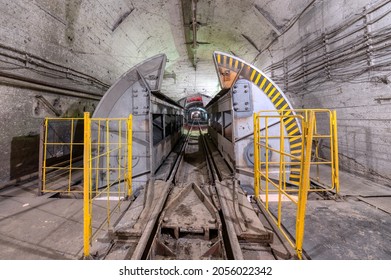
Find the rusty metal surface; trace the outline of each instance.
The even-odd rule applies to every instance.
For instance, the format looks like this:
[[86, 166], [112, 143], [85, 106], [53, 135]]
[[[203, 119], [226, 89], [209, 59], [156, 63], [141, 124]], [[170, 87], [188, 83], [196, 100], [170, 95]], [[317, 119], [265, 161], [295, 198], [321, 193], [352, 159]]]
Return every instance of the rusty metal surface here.
[[226, 258], [222, 241], [221, 228], [221, 224], [218, 212], [209, 199], [197, 184], [191, 183], [182, 189], [171, 201], [166, 207], [162, 214], [155, 239], [149, 254], [149, 259], [224, 259]]
[[184, 188], [166, 207], [162, 214], [163, 221], [162, 228], [171, 228], [179, 231], [178, 235], [181, 230], [185, 232], [203, 232], [205, 235], [209, 229], [218, 229], [219, 227], [217, 210], [207, 196], [203, 192], [197, 184], [191, 183]]
[[261, 243], [273, 243], [273, 232], [267, 231], [257, 216], [252, 206], [245, 195], [242, 189], [238, 187], [234, 188], [234, 182], [226, 180], [225, 181], [216, 183], [216, 187], [218, 192], [220, 201], [225, 200], [227, 203], [221, 204], [227, 206], [228, 219], [232, 219], [235, 226], [235, 232], [239, 239], [249, 241]]
[[[273, 236], [269, 228], [264, 227], [252, 205], [237, 181], [233, 180], [233, 174], [217, 150], [209, 140], [204, 141], [199, 131], [189, 131], [189, 137], [185, 141], [184, 150], [179, 152], [181, 156], [174, 187], [171, 181], [150, 181], [144, 192], [137, 198], [122, 219], [114, 228], [111, 234], [111, 239], [115, 241], [105, 259], [184, 259], [188, 260], [195, 259], [278, 259], [274, 251]], [[175, 160], [170, 159], [170, 167]], [[162, 173], [167, 174], [167, 170]]]

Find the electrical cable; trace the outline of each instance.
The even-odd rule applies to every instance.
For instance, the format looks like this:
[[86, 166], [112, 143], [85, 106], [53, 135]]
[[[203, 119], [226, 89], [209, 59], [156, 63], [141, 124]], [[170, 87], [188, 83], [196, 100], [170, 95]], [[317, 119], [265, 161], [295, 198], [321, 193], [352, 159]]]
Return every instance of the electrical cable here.
[[[272, 76], [273, 80], [285, 86], [291, 93], [301, 93], [317, 87], [321, 84], [330, 81], [341, 83], [345, 82], [358, 83], [367, 82], [371, 78], [361, 76], [368, 71], [379, 71], [386, 72], [390, 76], [391, 64], [391, 29], [388, 24], [384, 22], [386, 16], [391, 13], [391, 9], [384, 10], [370, 21], [364, 21], [359, 25], [357, 25], [358, 21], [383, 7], [391, 1], [384, 1], [373, 7], [365, 10], [360, 14], [353, 18], [347, 20], [337, 27], [327, 33], [324, 33], [315, 37], [311, 34], [307, 37], [312, 39], [304, 46], [287, 56], [282, 60], [274, 63], [263, 69], [266, 72], [272, 72]], [[382, 21], [383, 26], [376, 30], [368, 32], [368, 27]]]

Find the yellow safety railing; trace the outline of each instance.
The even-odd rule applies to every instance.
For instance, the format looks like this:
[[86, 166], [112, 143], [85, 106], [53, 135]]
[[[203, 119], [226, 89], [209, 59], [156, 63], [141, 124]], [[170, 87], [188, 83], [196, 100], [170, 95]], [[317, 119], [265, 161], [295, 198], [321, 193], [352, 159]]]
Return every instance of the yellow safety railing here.
[[42, 181], [40, 185], [39, 194], [50, 193], [83, 193], [80, 183], [82, 179], [83, 161], [82, 163], [83, 153], [83, 118], [45, 118], [43, 126], [43, 130], [41, 134], [42, 163], [40, 169]]
[[[93, 235], [95, 235], [106, 225], [106, 229], [110, 229], [113, 213], [120, 213], [120, 208], [123, 201], [132, 195], [132, 115], [127, 118], [89, 118], [89, 114], [85, 112], [84, 119], [84, 177], [83, 181], [84, 189], [84, 258], [89, 257], [91, 244]], [[93, 233], [92, 221], [94, 209], [106, 207], [106, 218]]]
[[83, 161], [84, 165], [83, 174], [83, 185], [84, 189], [83, 207], [83, 215], [84, 219], [83, 226], [84, 224], [83, 233], [83, 238], [84, 244], [83, 249], [85, 259], [90, 256], [90, 248], [92, 232], [92, 208], [91, 204], [92, 200], [91, 177], [91, 166], [92, 168], [90, 157], [91, 159], [91, 127], [90, 129], [91, 122], [90, 117], [87, 111], [84, 115], [84, 148]]
[[[317, 187], [311, 187], [309, 191], [314, 192], [322, 192], [329, 191], [339, 193], [339, 172], [338, 149], [337, 120], [336, 111], [333, 111], [325, 109], [316, 109], [311, 110], [296, 110], [297, 114], [304, 114], [307, 119], [310, 111], [314, 113], [314, 120], [313, 143], [312, 156], [310, 164], [311, 168], [311, 181], [314, 183], [319, 183]], [[320, 170], [321, 166], [324, 169]]]
[[[90, 118], [89, 113], [85, 113], [83, 118], [45, 118], [41, 139], [42, 145], [42, 161], [41, 172], [42, 182], [39, 190], [40, 194], [48, 193], [77, 194], [83, 198], [84, 224], [84, 239], [83, 254], [85, 258], [89, 256], [92, 237], [96, 234], [107, 224], [107, 229], [111, 226], [113, 215], [119, 215], [122, 202], [132, 195], [132, 114], [127, 118]], [[93, 221], [94, 211], [106, 212], [104, 219]], [[95, 216], [102, 217], [101, 213]]]
[[[295, 248], [298, 258], [302, 259], [302, 250], [304, 235], [305, 215], [308, 192], [339, 191], [338, 162], [338, 155], [336, 113], [329, 110], [317, 109], [315, 110], [300, 110], [264, 111], [254, 114], [254, 194], [257, 200], [270, 215], [282, 234], [291, 246]], [[282, 216], [284, 211], [292, 211], [284, 202], [292, 204], [296, 210], [295, 240], [286, 232], [282, 225]], [[321, 187], [311, 187], [311, 173], [315, 175], [318, 183], [325, 179], [320, 176], [320, 165], [330, 170], [330, 184], [321, 184]], [[299, 128], [294, 134], [287, 132], [287, 124], [291, 125], [294, 121]], [[289, 182], [292, 176], [297, 177], [299, 180], [293, 184]]]

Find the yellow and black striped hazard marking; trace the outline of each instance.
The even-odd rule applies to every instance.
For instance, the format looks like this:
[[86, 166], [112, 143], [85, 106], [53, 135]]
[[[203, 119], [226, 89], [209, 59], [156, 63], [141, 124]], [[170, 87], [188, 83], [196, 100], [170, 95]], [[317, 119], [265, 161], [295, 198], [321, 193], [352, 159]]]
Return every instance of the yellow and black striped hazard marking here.
[[[283, 94], [279, 91], [269, 78], [258, 70], [253, 66], [231, 55], [219, 52], [214, 52], [214, 58], [217, 68], [227, 70], [236, 73], [235, 78], [239, 73], [241, 77], [250, 81], [260, 88], [272, 102], [276, 110], [292, 110]], [[291, 154], [300, 158], [302, 153], [302, 139], [300, 130], [297, 119], [292, 116], [290, 112], [286, 112], [287, 117], [283, 119], [284, 124], [289, 138]], [[292, 165], [289, 182], [295, 185], [299, 184], [300, 176], [300, 160], [291, 159]], [[220, 76], [220, 81], [225, 79], [221, 76], [226, 71], [218, 71]]]

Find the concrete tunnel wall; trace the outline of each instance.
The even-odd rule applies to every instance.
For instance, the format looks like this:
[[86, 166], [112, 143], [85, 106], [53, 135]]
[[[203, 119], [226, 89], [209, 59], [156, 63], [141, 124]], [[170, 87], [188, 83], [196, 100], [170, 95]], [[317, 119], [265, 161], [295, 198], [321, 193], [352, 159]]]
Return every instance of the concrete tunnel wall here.
[[[115, 64], [109, 63], [105, 58], [92, 56], [88, 59], [79, 52], [87, 47], [98, 52], [105, 52], [104, 34], [88, 35], [91, 30], [77, 23], [80, 16], [84, 16], [80, 1], [9, 1], [1, 0], [0, 4], [1, 8], [0, 41], [0, 178], [0, 184], [38, 170], [38, 134], [44, 117], [66, 116], [71, 117], [81, 116], [83, 111], [88, 111], [92, 112], [98, 101], [88, 98], [82, 98], [72, 97], [54, 92], [58, 90], [69, 90], [78, 94], [91, 93], [95, 94], [94, 98], [104, 93], [117, 74]], [[41, 96], [52, 105], [56, 113], [44, 106], [37, 96]], [[95, 41], [102, 41], [101, 48]], [[109, 76], [110, 71], [115, 72]], [[104, 64], [109, 65], [107, 69]]]
[[[198, 92], [213, 95], [217, 90], [217, 86], [203, 86], [202, 82], [216, 79], [210, 51], [210, 62], [201, 60], [196, 72], [186, 54], [186, 45], [179, 1], [160, 1], [154, 6], [151, 1], [136, 2], [133, 6], [124, 0], [111, 3], [79, 0], [75, 1], [46, 0], [28, 1], [18, 0], [14, 1], [0, 0], [1, 9], [0, 44], [0, 185], [13, 178], [11, 169], [22, 166], [21, 174], [30, 172], [22, 169], [35, 161], [21, 153], [14, 159], [12, 151], [26, 145], [28, 155], [37, 156], [35, 135], [39, 133], [39, 126], [45, 116], [54, 116], [55, 113], [42, 106], [36, 96], [41, 95], [55, 107], [61, 116], [79, 116], [83, 110], [92, 111], [97, 103], [96, 96], [102, 95], [117, 78], [132, 66], [148, 57], [164, 52], [168, 55], [167, 76], [163, 84], [163, 92], [177, 100], [184, 96]], [[389, 111], [391, 112], [389, 72], [387, 65], [391, 60], [386, 51], [377, 51], [373, 35], [391, 22], [390, 14], [373, 24], [365, 24], [387, 12], [391, 7], [388, 1], [357, 0], [303, 1], [289, 1], [288, 10], [292, 8], [298, 19], [293, 23], [279, 15], [274, 16], [282, 34], [268, 48], [263, 33], [272, 38], [264, 29], [256, 39], [254, 30], [265, 23], [265, 18], [250, 27], [248, 21], [241, 21], [245, 26], [239, 25], [239, 34], [250, 34], [258, 45], [265, 42], [254, 64], [272, 78], [285, 92], [295, 108], [328, 108], [337, 110], [339, 123], [340, 162], [343, 169], [382, 183], [390, 184], [391, 136]], [[359, 51], [360, 45], [353, 44], [360, 38], [366, 38], [362, 45], [367, 44], [368, 55], [359, 66], [368, 69], [351, 79], [315, 79], [306, 73], [297, 81], [292, 80], [298, 73], [296, 67], [302, 71], [315, 59], [321, 57], [327, 58], [327, 52], [338, 50], [344, 44], [352, 44], [351, 52]], [[229, 44], [202, 45], [198, 52], [206, 53], [207, 47], [233, 53], [251, 63], [258, 52], [244, 38], [231, 35]], [[342, 65], [329, 63], [316, 73], [330, 73], [333, 78], [350, 71], [349, 63]], [[325, 43], [324, 39], [331, 40], [362, 25], [367, 26], [336, 44]], [[51, 87], [78, 92], [94, 98], [71, 97], [51, 91]], [[378, 3], [386, 3], [382, 8], [367, 14], [349, 25], [347, 21], [360, 15]], [[39, 83], [50, 84], [49, 88], [32, 89], [25, 84], [21, 85], [22, 79], [30, 79], [33, 84]], [[313, 56], [305, 55], [305, 48], [314, 43], [323, 45]], [[222, 16], [222, 10], [215, 7], [213, 11], [208, 8], [207, 18]], [[348, 25], [349, 29], [327, 39], [324, 35]], [[117, 20], [130, 12], [133, 15], [116, 28]], [[265, 9], [273, 16], [271, 10], [283, 1], [275, 0]], [[255, 4], [260, 5], [265, 1], [243, 1], [243, 8]], [[200, 26], [199, 41], [207, 41], [201, 37], [208, 30], [206, 26]], [[240, 10], [231, 9], [230, 20], [240, 16]], [[218, 35], [219, 42], [223, 42], [222, 36], [232, 29], [231, 25]], [[157, 13], [162, 18], [170, 18], [170, 22], [156, 20]], [[228, 1], [227, 9], [236, 1]], [[214, 38], [211, 30], [208, 38]], [[284, 17], [290, 14], [284, 10]], [[202, 12], [202, 0], [199, 5]], [[300, 9], [306, 8], [300, 15]], [[297, 56], [299, 50], [303, 55]], [[234, 45], [240, 39], [240, 44]]]
[[[340, 167], [345, 170], [385, 184], [391, 185], [391, 120], [390, 116], [391, 108], [391, 89], [389, 77], [391, 68], [391, 61], [389, 55], [381, 49], [385, 44], [386, 37], [391, 35], [389, 30], [384, 31], [383, 35], [379, 35], [382, 29], [387, 28], [391, 22], [391, 16], [389, 12], [391, 5], [388, 1], [371, 1], [372, 5], [368, 5], [369, 1], [360, 0], [355, 1], [332, 0], [334, 1], [319, 1], [309, 8], [297, 22], [270, 47], [269, 51], [264, 53], [256, 64], [267, 72], [288, 95], [293, 101], [297, 108], [328, 108], [337, 110], [338, 123]], [[315, 59], [326, 64], [309, 75], [310, 69]], [[314, 49], [311, 45], [321, 47], [314, 54], [310, 55], [309, 50]], [[306, 73], [295, 83], [293, 76]], [[362, 52], [361, 56], [354, 59], [353, 55]], [[340, 41], [333, 43], [338, 37], [345, 37]], [[346, 51], [342, 50], [344, 44], [348, 45]], [[341, 59], [333, 59], [342, 54]], [[381, 8], [375, 9], [377, 3]], [[347, 73], [351, 73], [351, 77], [347, 77]], [[339, 61], [346, 58], [345, 62]]]

